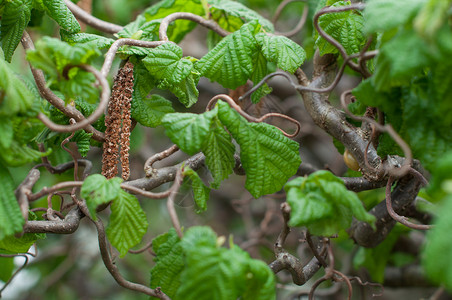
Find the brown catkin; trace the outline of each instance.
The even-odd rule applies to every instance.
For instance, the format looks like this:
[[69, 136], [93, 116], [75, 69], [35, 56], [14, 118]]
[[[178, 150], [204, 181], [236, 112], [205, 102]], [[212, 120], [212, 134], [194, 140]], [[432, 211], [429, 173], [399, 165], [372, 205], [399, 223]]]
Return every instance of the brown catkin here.
[[127, 180], [130, 174], [129, 161], [130, 134], [131, 124], [130, 112], [133, 86], [133, 65], [128, 61], [118, 72], [115, 78], [105, 120], [106, 129], [105, 134], [105, 141], [103, 145], [102, 174], [109, 179], [115, 177], [118, 173], [118, 161], [121, 161], [122, 173], [122, 179]]
[[121, 147], [120, 153], [121, 171], [121, 176], [123, 180], [127, 180], [130, 176], [129, 159], [130, 140], [131, 126], [131, 104], [133, 88], [134, 84], [133, 69], [133, 64], [127, 62], [123, 69], [125, 73], [126, 77], [124, 83], [124, 89], [122, 95], [122, 124], [120, 145]]

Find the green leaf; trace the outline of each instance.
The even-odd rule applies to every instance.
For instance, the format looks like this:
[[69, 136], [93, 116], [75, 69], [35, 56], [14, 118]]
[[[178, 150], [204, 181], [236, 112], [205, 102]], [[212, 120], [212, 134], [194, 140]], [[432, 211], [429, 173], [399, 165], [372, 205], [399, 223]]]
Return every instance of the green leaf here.
[[303, 48], [296, 43], [286, 37], [277, 35], [268, 35], [263, 33], [259, 33], [256, 35], [256, 39], [262, 50], [263, 55], [268, 61], [277, 63], [277, 66], [281, 69], [288, 72], [293, 73], [297, 70], [306, 59], [306, 53]]
[[71, 45], [83, 44], [89, 46], [93, 48], [102, 49], [106, 49], [110, 47], [114, 41], [114, 40], [106, 37], [95, 34], [83, 33], [71, 33], [64, 30], [60, 30], [61, 39]]
[[159, 95], [154, 94], [149, 98], [142, 97], [142, 93], [133, 91], [132, 96], [132, 103], [131, 108], [132, 114], [132, 118], [144, 126], [151, 127], [156, 127], [162, 124], [162, 119], [166, 114], [175, 112], [171, 102]]
[[197, 213], [204, 212], [207, 208], [207, 201], [209, 200], [210, 188], [205, 185], [197, 173], [189, 167], [185, 166], [184, 168], [183, 175], [188, 177], [191, 181], [191, 185], [193, 190], [195, 202], [198, 208]]
[[91, 133], [87, 133], [83, 130], [80, 130], [75, 132], [74, 136], [70, 139], [70, 142], [74, 142], [78, 145], [77, 146], [79, 152], [82, 157], [86, 157], [87, 154], [90, 149], [90, 141], [93, 134]]
[[449, 217], [452, 212], [452, 193], [449, 193], [449, 195], [443, 199], [441, 207], [438, 210], [438, 214], [435, 220], [433, 229], [429, 230], [424, 246], [425, 246], [422, 256], [422, 264], [428, 277], [431, 280], [436, 283], [445, 286], [447, 290], [452, 290], [452, 268], [451, 264], [452, 260], [452, 242], [450, 238], [450, 233], [452, 229], [452, 218]]
[[[318, 18], [319, 26], [327, 33], [344, 46], [348, 54], [358, 53], [364, 44], [366, 39], [363, 33], [364, 19], [359, 11], [344, 11], [344, 12], [324, 14]], [[320, 36], [319, 36], [315, 42], [320, 51], [321, 56], [328, 53], [338, 53], [337, 49]], [[341, 7], [350, 5], [350, 1], [338, 1], [330, 7]]]
[[162, 89], [168, 89], [175, 94], [184, 105], [188, 107], [196, 103], [199, 93], [196, 88], [196, 85], [199, 80], [199, 73], [193, 69], [193, 63], [191, 59], [182, 57], [182, 49], [174, 43], [166, 43], [152, 50], [142, 62], [149, 72], [156, 80], [158, 87]]
[[273, 24], [269, 21], [256, 12], [247, 7], [239, 2], [227, 0], [207, 0], [209, 7], [210, 12], [212, 15], [214, 20], [222, 27], [229, 31], [234, 31], [238, 29], [238, 27], [233, 30], [234, 28], [230, 26], [224, 26], [227, 25], [234, 24], [238, 24], [237, 20], [233, 19], [239, 19], [243, 23], [239, 25], [239, 27], [244, 23], [250, 22], [256, 19], [260, 23], [267, 32], [273, 32], [274, 28]]
[[0, 179], [1, 177], [0, 186], [0, 240], [2, 240], [7, 236], [9, 236], [21, 231], [25, 221], [22, 215], [16, 198], [14, 192], [15, 188], [14, 184], [13, 179], [7, 168], [0, 161]]
[[353, 217], [359, 220], [367, 222], [374, 226], [375, 217], [367, 213], [357, 195], [353, 192], [347, 190], [344, 185], [343, 181], [338, 178], [328, 171], [318, 171], [306, 177], [299, 177], [289, 182], [285, 187], [287, 194], [287, 201], [291, 208], [291, 215], [289, 225], [293, 227], [298, 226], [306, 226], [312, 234], [320, 236], [330, 236], [337, 233], [342, 229], [347, 229], [350, 225]]
[[4, 61], [0, 59], [0, 92], [1, 96], [0, 105], [0, 116], [3, 118], [12, 116], [19, 113], [23, 114], [29, 111], [33, 105], [33, 101], [35, 98], [32, 93], [21, 79], [14, 73], [9, 64]]
[[42, 69], [49, 77], [49, 85], [54, 84], [64, 94], [66, 102], [80, 98], [92, 103], [94, 103], [98, 100], [99, 96], [98, 88], [93, 86], [95, 79], [94, 75], [78, 68], [73, 68], [65, 74], [65, 68], [69, 65], [75, 66], [83, 64], [91, 64], [93, 60], [101, 54], [100, 50], [89, 44], [77, 44], [72, 46], [67, 43], [51, 37], [44, 37], [36, 42], [36, 49], [27, 52], [27, 58], [34, 67]]
[[452, 168], [452, 151], [444, 153], [441, 158], [436, 161], [431, 171], [432, 177], [429, 183], [428, 190], [428, 194], [431, 195], [434, 200], [438, 201], [442, 199], [452, 192], [452, 187], [451, 189], [452, 181], [452, 174], [450, 171]]
[[385, 0], [368, 0], [363, 14], [365, 21], [365, 32], [371, 33], [381, 31], [388, 31], [401, 25], [405, 24], [414, 17], [426, 1], [427, 0], [401, 0], [397, 1]]
[[219, 118], [240, 146], [240, 154], [242, 165], [246, 172], [246, 188], [255, 198], [279, 191], [291, 176], [295, 174], [301, 162], [299, 151], [299, 144], [286, 137], [275, 127], [265, 123], [249, 123], [226, 103], [220, 100], [217, 105], [219, 109]]
[[67, 6], [65, 5], [64, 0], [42, 0], [42, 4], [45, 9], [46, 13], [59, 24], [61, 28], [71, 33], [75, 33], [80, 31], [81, 29], [79, 24], [74, 16]]
[[184, 113], [178, 113], [166, 114], [162, 121], [166, 135], [170, 138], [173, 143], [177, 144], [180, 149], [188, 154], [193, 155], [200, 151], [202, 146], [205, 142], [207, 136], [211, 127], [212, 120], [217, 115], [217, 111], [215, 109], [202, 114]]
[[275, 275], [265, 262], [258, 260], [248, 260], [249, 268], [247, 273], [247, 277], [246, 290], [242, 298], [244, 300], [271, 300], [276, 299], [276, 288]]
[[[234, 154], [235, 152], [235, 147], [232, 143], [231, 137], [225, 130], [218, 117], [215, 117], [211, 123], [211, 126], [206, 137], [201, 149], [206, 157], [205, 162], [213, 177], [213, 182], [211, 183], [211, 187], [217, 189], [222, 181], [227, 178], [233, 171], [235, 164]], [[217, 108], [213, 109], [217, 111]]]
[[6, 149], [10, 147], [13, 140], [14, 133], [13, 131], [13, 127], [11, 118], [3, 117], [1, 118], [0, 119], [0, 147], [4, 149]]
[[[257, 262], [249, 257], [249, 254], [232, 244], [231, 249], [221, 248], [218, 242], [221, 238], [217, 239], [215, 233], [208, 227], [192, 227], [185, 233], [181, 243], [185, 257], [185, 261], [186, 265], [182, 272], [180, 280], [181, 284], [174, 299], [220, 300], [225, 299], [236, 299], [243, 295], [244, 299], [275, 299], [274, 282], [274, 275], [263, 262]], [[251, 290], [252, 287], [262, 287], [261, 291], [253, 291], [257, 297], [253, 298]], [[273, 284], [273, 290], [270, 288]]]
[[50, 149], [45, 152], [41, 152], [33, 149], [29, 147], [25, 144], [22, 144], [16, 140], [13, 140], [9, 148], [4, 148], [0, 143], [0, 156], [2, 159], [4, 164], [11, 167], [15, 167], [23, 165], [27, 163], [32, 162], [45, 156], [49, 155], [53, 151]]
[[110, 222], [106, 230], [107, 236], [112, 245], [120, 252], [120, 256], [123, 257], [127, 254], [128, 250], [138, 244], [142, 239], [147, 230], [148, 224], [145, 213], [141, 207], [136, 197], [120, 189], [118, 196], [111, 205], [111, 211]]
[[103, 175], [98, 174], [94, 174], [87, 177], [83, 183], [81, 190], [81, 197], [85, 199], [88, 208], [92, 218], [95, 220], [97, 219], [96, 214], [96, 208], [100, 205], [117, 199], [120, 195], [121, 190], [120, 185], [123, 180], [117, 177], [113, 178], [107, 180]]
[[195, 68], [199, 71], [201, 75], [219, 83], [227, 88], [234, 89], [241, 85], [245, 84], [252, 72], [253, 68], [253, 57], [257, 49], [256, 41], [253, 35], [258, 31], [260, 27], [256, 20], [244, 25], [237, 31], [227, 36], [222, 40], [210, 51], [195, 64]]
[[[161, 19], [173, 13], [180, 12], [189, 12], [198, 15], [205, 15], [204, 9], [200, 1], [196, 0], [163, 0], [146, 9], [143, 15], [146, 19], [148, 21], [159, 19]], [[168, 36], [170, 40], [176, 43], [180, 42], [186, 34], [192, 30], [197, 24], [194, 22], [187, 20], [176, 20], [173, 25], [168, 28]]]
[[18, 253], [27, 253], [30, 248], [37, 240], [37, 239], [41, 239], [45, 238], [45, 234], [25, 233], [22, 237], [18, 238], [12, 236], [8, 236], [0, 240], [0, 252], [5, 250], [11, 253], [17, 254]]
[[0, 281], [7, 282], [11, 277], [14, 270], [14, 257], [0, 257]]
[[152, 247], [156, 255], [154, 259], [155, 265], [151, 270], [151, 276], [150, 287], [155, 288], [160, 287], [165, 294], [171, 298], [174, 297], [181, 283], [180, 279], [181, 273], [184, 267], [184, 260], [182, 248], [179, 238], [174, 228], [171, 228], [168, 232], [157, 237], [152, 242]]
[[11, 59], [17, 46], [20, 42], [24, 30], [30, 20], [31, 15], [32, 1], [30, 0], [18, 0], [14, 1], [10, 1], [6, 2], [3, 12], [1, 21], [0, 34], [0, 38], [1, 46], [3, 50], [5, 59], [7, 62], [11, 62]]
[[193, 67], [193, 64], [191, 60], [186, 58], [182, 58], [183, 54], [182, 49], [177, 45], [173, 43], [166, 43], [152, 50], [143, 61], [150, 74], [154, 76], [158, 80], [167, 80], [170, 84], [175, 84], [179, 83], [189, 75]]
[[[260, 50], [259, 52], [254, 55], [253, 60], [253, 70], [250, 78], [253, 82], [255, 84], [259, 83], [266, 75], [270, 73], [269, 71], [267, 59], [264, 56]], [[251, 95], [251, 101], [254, 103], [258, 103], [262, 97], [270, 93], [272, 90], [266, 83], [259, 88]]]

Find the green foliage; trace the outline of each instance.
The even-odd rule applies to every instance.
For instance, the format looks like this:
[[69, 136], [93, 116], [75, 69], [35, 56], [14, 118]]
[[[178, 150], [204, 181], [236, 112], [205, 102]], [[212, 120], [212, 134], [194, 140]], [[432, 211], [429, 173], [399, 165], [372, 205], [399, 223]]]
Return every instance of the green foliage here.
[[[351, 11], [347, 11], [336, 13], [327, 13], [319, 17], [319, 26], [328, 34], [343, 45], [348, 54], [358, 53], [364, 44], [366, 39], [363, 33], [364, 20], [361, 13], [358, 11], [349, 10]], [[338, 53], [337, 47], [335, 47], [320, 36], [318, 36], [315, 43], [319, 50], [321, 55], [329, 53]], [[350, 1], [339, 1], [330, 6], [333, 7], [341, 7], [350, 5]]]
[[365, 21], [365, 31], [369, 33], [380, 31], [387, 31], [404, 24], [413, 19], [416, 14], [426, 1], [427, 0], [402, 0], [398, 1], [384, 0], [368, 0], [363, 14]]
[[430, 181], [428, 188], [428, 193], [435, 201], [439, 201], [444, 198], [449, 194], [452, 193], [452, 173], [450, 172], [452, 168], [452, 152], [448, 152], [443, 154], [441, 158], [437, 161], [432, 169], [433, 176]]
[[291, 176], [295, 174], [301, 162], [298, 150], [299, 144], [286, 137], [275, 127], [265, 123], [249, 123], [226, 103], [220, 100], [217, 105], [219, 109], [219, 118], [240, 146], [240, 156], [243, 167], [246, 173], [246, 182], [245, 186], [250, 193], [256, 198], [261, 196], [279, 191]]
[[[235, 299], [242, 295], [246, 299], [250, 299], [249, 294], [256, 293], [257, 297], [251, 299], [275, 299], [274, 276], [265, 264], [259, 264], [249, 257], [249, 254], [240, 249], [238, 246], [232, 245], [230, 249], [220, 247], [216, 235], [209, 227], [193, 227], [186, 231], [181, 243], [185, 257], [185, 267], [180, 276], [181, 284], [174, 299], [209, 299], [213, 300], [218, 299]], [[252, 290], [253, 287], [263, 287], [261, 291]]]
[[[271, 72], [271, 68], [267, 67], [269, 63], [276, 63], [280, 69], [293, 73], [303, 63], [306, 57], [305, 51], [298, 45], [286, 37], [270, 35], [263, 32], [263, 27], [255, 20], [245, 24], [238, 30], [222, 39], [218, 44], [195, 64], [195, 68], [199, 71], [201, 75], [218, 82], [227, 88], [234, 89], [241, 85], [245, 84], [248, 79], [251, 79], [254, 83], [258, 83], [261, 79]], [[267, 85], [264, 85], [252, 95], [252, 100], [255, 104], [266, 94], [271, 91]]]
[[206, 154], [207, 166], [213, 174], [214, 180], [213, 187], [217, 187], [221, 181], [231, 173], [234, 165], [233, 146], [222, 126], [226, 126], [229, 132], [240, 146], [241, 151], [240, 155], [243, 166], [247, 174], [246, 187], [255, 198], [278, 191], [282, 188], [287, 179], [294, 175], [301, 162], [298, 151], [298, 144], [284, 136], [279, 130], [272, 126], [264, 123], [249, 123], [225, 102], [219, 101], [216, 107], [212, 110], [199, 115], [188, 113], [169, 114], [164, 117], [163, 124], [166, 129], [166, 134], [185, 152], [193, 154], [200, 150]]
[[181, 150], [191, 155], [196, 154], [204, 143], [210, 129], [213, 118], [216, 117], [218, 110], [215, 109], [202, 114], [184, 113], [179, 113], [167, 114], [163, 119], [163, 124], [166, 130], [165, 132], [172, 141], [179, 146]]
[[227, 88], [234, 89], [241, 85], [245, 84], [252, 72], [253, 68], [253, 56], [257, 49], [254, 35], [260, 29], [260, 25], [255, 21], [243, 25], [238, 31], [227, 36], [218, 43], [215, 48], [210, 51], [195, 64], [195, 68], [199, 71], [201, 75], [207, 77], [212, 80], [218, 82]]
[[174, 228], [171, 228], [168, 232], [153, 239], [152, 243], [152, 247], [156, 255], [154, 259], [155, 265], [151, 270], [151, 276], [150, 287], [153, 288], [159, 287], [171, 298], [173, 299], [181, 283], [180, 278], [181, 273], [185, 265], [183, 255], [183, 250], [178, 236]]
[[61, 27], [63, 29], [71, 33], [75, 33], [81, 30], [80, 26], [76, 19], [64, 2], [64, 0], [35, 0], [40, 3], [48, 15], [58, 23]]
[[68, 72], [67, 67], [93, 63], [92, 60], [100, 55], [99, 49], [93, 47], [89, 44], [81, 44], [71, 45], [54, 38], [48, 37], [44, 37], [36, 43], [36, 49], [27, 52], [27, 58], [34, 67], [41, 69], [50, 76], [50, 84], [59, 84], [55, 86], [64, 94], [67, 103], [78, 98], [82, 98], [89, 102], [93, 103], [97, 101], [99, 93], [96, 88], [92, 86], [94, 82], [94, 75], [78, 68], [71, 68]]
[[163, 124], [170, 139], [180, 147], [185, 152], [189, 154], [194, 154], [202, 150], [206, 157], [206, 164], [211, 172], [214, 179], [212, 183], [212, 188], [218, 188], [222, 180], [226, 179], [232, 172], [235, 162], [234, 157], [235, 147], [231, 141], [231, 137], [225, 130], [218, 118], [218, 109], [216, 106], [214, 109], [200, 115], [188, 113], [181, 113], [167, 114], [163, 119]]
[[4, 60], [0, 59], [0, 90], [1, 94], [0, 107], [0, 116], [3, 118], [12, 116], [19, 113], [24, 114], [28, 112], [32, 108], [34, 97], [32, 93], [22, 80], [14, 73], [9, 64], [7, 64]]
[[342, 229], [349, 229], [353, 217], [369, 223], [373, 225], [375, 221], [375, 217], [367, 213], [358, 197], [355, 193], [348, 191], [345, 187], [343, 181], [338, 178], [328, 171], [318, 171], [306, 177], [299, 177], [286, 184], [285, 189], [287, 192], [287, 201], [291, 208], [290, 226], [306, 226], [312, 234], [322, 236], [330, 236], [335, 234]]
[[174, 43], [166, 43], [149, 52], [148, 56], [143, 61], [144, 65], [155, 80], [157, 87], [161, 89], [167, 89], [174, 93], [187, 108], [196, 103], [199, 93], [196, 88], [200, 75], [194, 68], [192, 59], [188, 58], [182, 58], [182, 49]]
[[216, 21], [221, 27], [231, 32], [238, 30], [244, 23], [250, 22], [253, 20], [257, 20], [263, 27], [265, 31], [270, 33], [274, 31], [274, 27], [272, 23], [268, 20], [264, 18], [259, 14], [247, 7], [240, 3], [235, 1], [225, 0], [207, 0], [208, 6], [209, 11], [212, 16], [212, 19]]
[[433, 282], [445, 286], [448, 290], [452, 290], [452, 268], [451, 264], [452, 258], [452, 245], [450, 237], [450, 233], [452, 228], [452, 218], [450, 218], [452, 211], [452, 189], [450, 189], [451, 184], [449, 182], [449, 193], [443, 200], [441, 205], [438, 210], [438, 215], [434, 222], [434, 227], [427, 234], [424, 251], [423, 250], [422, 264], [428, 276]]
[[117, 199], [120, 195], [121, 190], [120, 185], [122, 181], [121, 179], [116, 177], [108, 180], [102, 175], [98, 174], [94, 174], [87, 177], [84, 181], [81, 190], [81, 195], [86, 201], [87, 206], [89, 210], [91, 217], [95, 220], [97, 219], [96, 212], [96, 208], [100, 205]]
[[132, 112], [132, 116], [136, 121], [145, 126], [150, 127], [156, 127], [161, 125], [163, 117], [168, 113], [174, 112], [171, 102], [159, 95], [154, 94], [149, 98], [142, 98], [140, 93], [134, 91], [133, 95], [133, 99], [131, 107]]
[[4, 52], [5, 59], [7, 62], [11, 62], [11, 59], [18, 44], [19, 44], [24, 30], [30, 20], [31, 14], [32, 4], [32, 0], [18, 0], [14, 1], [6, 1], [1, 20], [0, 27], [0, 38], [1, 46]]
[[61, 39], [71, 45], [78, 45], [82, 44], [89, 47], [93, 48], [102, 49], [106, 49], [110, 47], [114, 40], [106, 37], [95, 34], [85, 33], [71, 33], [64, 30], [60, 30]]
[[[215, 189], [219, 188], [221, 182], [231, 174], [235, 165], [234, 152], [235, 154], [235, 147], [232, 143], [231, 137], [224, 128], [218, 117], [214, 117], [210, 125], [210, 128], [206, 136], [201, 149], [206, 157], [205, 162], [213, 177], [213, 181], [210, 186]], [[217, 110], [216, 106], [215, 110]]]
[[[163, 0], [153, 5], [144, 11], [143, 15], [147, 21], [161, 19], [173, 13], [180, 12], [189, 12], [198, 15], [204, 15], [205, 13], [204, 9], [199, 0]], [[176, 43], [180, 42], [186, 34], [192, 30], [196, 25], [196, 23], [191, 21], [185, 20], [176, 20], [173, 25], [169, 27], [168, 32], [168, 36], [170, 40]]]
[[17, 232], [21, 231], [24, 224], [24, 219], [22, 215], [17, 201], [14, 192], [15, 188], [14, 184], [13, 179], [7, 168], [0, 162], [0, 179], [1, 177], [0, 186], [0, 240], [2, 240], [6, 237], [12, 235]]
[[14, 257], [0, 257], [0, 281], [7, 282], [10, 277], [11, 277], [14, 270]]
[[198, 208], [197, 212], [199, 213], [205, 211], [207, 208], [207, 202], [209, 198], [210, 188], [205, 185], [202, 180], [196, 172], [190, 168], [186, 166], [184, 168], [183, 175], [187, 177], [191, 180], [191, 185], [193, 190], [195, 202]]
[[262, 50], [262, 53], [266, 60], [270, 62], [275, 62], [280, 69], [287, 71], [293, 74], [299, 66], [304, 62], [306, 58], [306, 54], [303, 48], [301, 48], [298, 44], [287, 38], [283, 36], [272, 35], [268, 35], [263, 33], [256, 34], [256, 39], [258, 43]]
[[111, 203], [111, 210], [110, 221], [106, 231], [107, 236], [112, 245], [119, 251], [120, 257], [124, 257], [127, 254], [128, 250], [138, 244], [142, 239], [147, 230], [148, 224], [145, 213], [141, 207], [140, 204], [135, 196], [128, 193], [121, 189], [118, 194], [117, 198]]

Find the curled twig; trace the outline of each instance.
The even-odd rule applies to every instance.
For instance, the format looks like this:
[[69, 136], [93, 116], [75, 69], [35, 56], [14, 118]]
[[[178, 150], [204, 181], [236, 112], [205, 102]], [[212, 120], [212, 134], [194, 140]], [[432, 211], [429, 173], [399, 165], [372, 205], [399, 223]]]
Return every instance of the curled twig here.
[[410, 222], [407, 218], [396, 213], [392, 207], [391, 192], [392, 183], [394, 182], [394, 177], [390, 176], [387, 183], [386, 190], [386, 205], [389, 215], [396, 221], [410, 228], [420, 230], [428, 230], [432, 228], [434, 226], [429, 225], [417, 224]]
[[50, 120], [45, 114], [41, 113], [38, 114], [38, 118], [50, 129], [54, 131], [61, 132], [73, 132], [77, 130], [82, 129], [96, 121], [104, 112], [107, 106], [110, 95], [110, 89], [109, 84], [105, 76], [104, 76], [97, 70], [93, 67], [89, 65], [80, 65], [76, 66], [69, 66], [72, 67], [77, 67], [89, 72], [93, 73], [96, 78], [100, 84], [102, 88], [99, 104], [95, 111], [88, 117], [86, 119], [80, 120], [76, 123], [71, 125], [63, 125], [57, 124]]
[[144, 165], [144, 170], [147, 177], [151, 177], [153, 174], [155, 169], [151, 166], [157, 161], [163, 160], [163, 159], [168, 157], [179, 150], [179, 147], [176, 145], [174, 145], [169, 148], [159, 153], [155, 154], [146, 160], [145, 164]]
[[1, 294], [5, 289], [12, 281], [17, 274], [28, 264], [29, 259], [27, 255], [30, 253], [27, 253], [23, 254], [0, 254], [0, 257], [24, 257], [25, 261], [24, 262], [17, 270], [15, 270], [11, 276], [0, 289], [0, 296], [1, 298]]
[[211, 20], [207, 20], [197, 15], [191, 13], [183, 12], [178, 12], [171, 14], [162, 19], [159, 29], [159, 39], [165, 42], [169, 41], [167, 34], [167, 30], [170, 23], [176, 20], [181, 19], [193, 21], [207, 28], [212, 30], [216, 33], [223, 37], [228, 36], [229, 32], [220, 27], [215, 21]]
[[[328, 86], [324, 88], [314, 88], [308, 87], [304, 85], [300, 85], [293, 82], [289, 75], [287, 73], [279, 71], [271, 73], [265, 76], [261, 81], [256, 84], [249, 90], [238, 99], [242, 100], [249, 96], [258, 89], [270, 79], [275, 76], [281, 76], [285, 77], [293, 88], [300, 92], [308, 91], [318, 93], [328, 93], [332, 91], [337, 85], [341, 79], [348, 61], [352, 59], [357, 57], [361, 57], [361, 54], [352, 54], [354, 55], [347, 56], [337, 73], [333, 82]], [[370, 58], [375, 56], [379, 52], [375, 51], [370, 51], [363, 54], [363, 57]]]
[[[296, 26], [295, 27], [295, 28], [287, 32], [275, 32], [275, 34], [282, 35], [288, 37], [290, 37], [298, 33], [303, 27], [307, 19], [309, 8], [308, 4], [305, 4], [304, 6], [302, 15], [300, 20]], [[303, 0], [285, 0], [281, 2], [276, 11], [272, 21], [274, 25], [275, 25], [283, 9], [289, 4], [293, 2], [306, 2]]]
[[[69, 105], [66, 106], [65, 102], [56, 95], [48, 87], [44, 75], [42, 71], [31, 66], [30, 63], [30, 68], [40, 95], [64, 114], [69, 117], [74, 119], [79, 123], [75, 126], [80, 126], [80, 124], [84, 124], [83, 129], [88, 132], [93, 134], [92, 139], [103, 142], [104, 138], [104, 134], [90, 125], [93, 122], [81, 123], [86, 119], [84, 115], [73, 106]], [[28, 33], [25, 30], [21, 40], [24, 50], [34, 49], [34, 45]], [[51, 122], [46, 116], [41, 113], [37, 116], [42, 120]], [[104, 89], [104, 85], [102, 92], [109, 93], [108, 82]], [[101, 76], [103, 79], [100, 83], [105, 83], [106, 79]], [[65, 131], [66, 132], [73, 131], [75, 127], [71, 127], [71, 130]], [[92, 120], [97, 115], [90, 115]], [[57, 131], [61, 127], [56, 127]], [[92, 71], [96, 69], [91, 67]], [[94, 74], [96, 76], [97, 72], [96, 70]], [[103, 114], [101, 110], [99, 114]], [[65, 130], [70, 126], [66, 126]], [[108, 100], [108, 94], [107, 96], [107, 102]]]
[[116, 33], [122, 30], [123, 28], [122, 26], [104, 21], [94, 17], [90, 14], [86, 12], [71, 1], [69, 0], [64, 0], [64, 2], [74, 15], [78, 19], [84, 23], [100, 31], [107, 33], [112, 33], [110, 34]]
[[334, 46], [338, 49], [345, 62], [349, 65], [350, 68], [357, 72], [362, 73], [360, 66], [347, 58], [349, 58], [345, 49], [338, 41], [324, 31], [320, 26], [318, 22], [320, 16], [327, 13], [335, 13], [347, 11], [352, 10], [361, 10], [365, 8], [365, 4], [361, 3], [356, 3], [348, 6], [334, 7], [326, 7], [317, 12], [313, 18], [313, 22], [314, 26], [320, 35], [328, 42]]
[[270, 117], [279, 117], [289, 121], [296, 125], [297, 128], [293, 134], [288, 134], [283, 130], [275, 126], [278, 129], [287, 137], [291, 138], [296, 136], [299, 132], [301, 128], [300, 123], [296, 120], [290, 117], [283, 114], [277, 113], [270, 113], [266, 114], [259, 118], [252, 117], [242, 110], [234, 101], [231, 97], [225, 94], [219, 94], [221, 95], [214, 96], [209, 102], [206, 108], [206, 112], [207, 111], [211, 110], [216, 101], [220, 99], [225, 101], [235, 110], [243, 117], [250, 122], [259, 123]]
[[109, 49], [105, 55], [105, 60], [100, 72], [102, 76], [106, 77], [110, 70], [117, 51], [120, 47], [125, 45], [142, 47], [147, 48], [154, 48], [159, 46], [165, 43], [160, 41], [146, 41], [138, 40], [127, 38], [122, 38], [117, 40], [111, 45]]

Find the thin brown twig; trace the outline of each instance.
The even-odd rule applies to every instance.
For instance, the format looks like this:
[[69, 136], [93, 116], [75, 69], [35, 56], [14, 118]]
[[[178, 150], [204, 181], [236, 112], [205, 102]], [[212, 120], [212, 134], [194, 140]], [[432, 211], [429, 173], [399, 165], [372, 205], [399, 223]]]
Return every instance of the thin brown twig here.
[[77, 19], [90, 26], [100, 31], [113, 34], [119, 32], [124, 28], [122, 26], [104, 21], [97, 18], [88, 13], [69, 0], [64, 0], [64, 2], [74, 15]]
[[11, 276], [0, 289], [0, 298], [2, 293], [5, 289], [12, 281], [17, 274], [27, 265], [29, 260], [27, 255], [25, 254], [0, 254], [0, 257], [19, 257], [17, 256], [24, 257], [25, 259], [25, 260], [22, 266], [21, 266], [16, 270], [15, 270]]
[[295, 124], [297, 128], [293, 134], [288, 134], [283, 130], [275, 126], [275, 127], [281, 131], [283, 135], [290, 138], [295, 137], [299, 132], [301, 128], [301, 124], [296, 120], [290, 117], [283, 114], [277, 113], [270, 113], [266, 114], [259, 118], [256, 118], [247, 114], [247, 113], [242, 110], [240, 106], [236, 104], [234, 100], [228, 95], [224, 94], [220, 94], [215, 96], [211, 99], [207, 105], [206, 110], [207, 111], [211, 110], [216, 101], [221, 100], [225, 101], [235, 110], [243, 117], [250, 122], [259, 123], [263, 121], [269, 117], [279, 117], [289, 121], [294, 124]]
[[314, 26], [320, 35], [328, 42], [338, 49], [340, 53], [344, 60], [344, 64], [346, 61], [351, 69], [357, 72], [362, 73], [360, 66], [352, 61], [347, 59], [349, 56], [346, 51], [344, 47], [335, 39], [324, 31], [320, 26], [318, 22], [320, 16], [324, 14], [331, 13], [335, 13], [347, 11], [352, 10], [361, 10], [365, 8], [365, 4], [361, 3], [357, 3], [346, 6], [336, 7], [325, 7], [318, 11], [313, 18], [313, 22]]
[[223, 37], [228, 36], [229, 32], [220, 27], [215, 21], [211, 20], [207, 20], [198, 15], [190, 13], [184, 12], [177, 12], [172, 14], [171, 14], [162, 19], [159, 29], [159, 37], [160, 41], [164, 41], [165, 42], [169, 41], [167, 34], [168, 27], [170, 23], [176, 20], [180, 19], [189, 20], [197, 23], [207, 28], [212, 30], [219, 35]]
[[[309, 7], [307, 3], [305, 3], [304, 7], [303, 8], [303, 12], [301, 18], [295, 27], [295, 28], [287, 32], [280, 32], [276, 31], [275, 34], [284, 36], [289, 37], [296, 35], [303, 27], [306, 22], [308, 15], [309, 11]], [[295, 2], [307, 2], [303, 0], [284, 0], [278, 7], [276, 12], [272, 21], [274, 25], [275, 25], [282, 11], [289, 3]]]
[[145, 41], [127, 38], [122, 38], [117, 40], [111, 45], [109, 49], [105, 55], [105, 59], [102, 67], [100, 73], [105, 77], [107, 76], [112, 66], [113, 61], [117, 52], [119, 48], [125, 45], [142, 47], [147, 48], [154, 48], [166, 43], [161, 41]]
[[159, 161], [165, 159], [179, 150], [179, 147], [176, 145], [172, 145], [171, 147], [161, 152], [155, 154], [147, 159], [144, 165], [144, 170], [147, 177], [151, 177], [155, 171], [155, 169], [151, 166], [157, 161]]
[[135, 254], [139, 254], [144, 252], [149, 249], [152, 245], [152, 241], [151, 241], [146, 244], [146, 245], [139, 249], [135, 250], [132, 249], [128, 250], [128, 253]]
[[101, 257], [107, 269], [118, 284], [123, 287], [132, 290], [151, 296], [166, 300], [170, 300], [171, 299], [158, 288], [152, 289], [144, 285], [131, 282], [127, 280], [121, 275], [117, 266], [113, 263], [110, 255], [108, 249], [108, 244], [106, 236], [105, 229], [103, 223], [99, 217], [96, 221], [91, 220], [96, 227], [98, 234], [99, 250], [100, 248]]
[[[84, 115], [73, 106], [69, 105], [66, 106], [65, 102], [56, 95], [48, 87], [45, 79], [44, 74], [41, 70], [34, 68], [30, 63], [30, 68], [40, 95], [59, 110], [65, 115], [78, 121], [81, 122], [86, 119]], [[90, 124], [86, 124], [83, 129], [89, 133], [93, 134], [92, 138], [97, 141], [103, 142], [104, 138], [104, 134], [96, 129]], [[35, 49], [33, 42], [30, 37], [28, 33], [24, 30], [21, 41], [24, 49], [26, 50]], [[109, 93], [109, 87], [105, 91]], [[44, 118], [44, 120], [48, 120], [48, 118]]]
[[95, 76], [101, 87], [101, 92], [99, 104], [98, 106], [90, 116], [81, 120], [77, 120], [77, 118], [73, 117], [77, 122], [71, 125], [63, 125], [57, 124], [50, 120], [45, 114], [41, 113], [38, 114], [38, 118], [50, 129], [54, 131], [61, 132], [72, 132], [81, 129], [83, 129], [97, 120], [104, 112], [107, 106], [110, 95], [110, 87], [106, 77], [93, 67], [89, 65], [79, 65], [77, 66], [70, 66], [70, 68], [77, 67], [86, 71], [91, 72]]
[[173, 225], [179, 237], [182, 238], [183, 236], [180, 224], [174, 204], [174, 200], [177, 193], [182, 183], [183, 177], [182, 173], [182, 169], [180, 169], [177, 174], [169, 195], [167, 201], [167, 208]]

